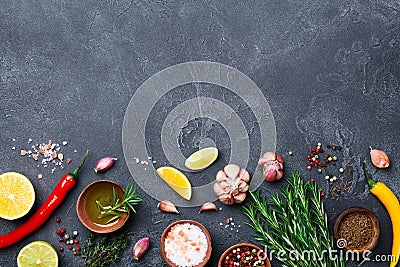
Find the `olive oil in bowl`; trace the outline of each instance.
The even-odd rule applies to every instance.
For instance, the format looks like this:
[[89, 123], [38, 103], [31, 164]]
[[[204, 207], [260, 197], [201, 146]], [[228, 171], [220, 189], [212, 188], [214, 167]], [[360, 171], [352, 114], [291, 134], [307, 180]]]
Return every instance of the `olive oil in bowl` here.
[[107, 224], [107, 221], [113, 216], [107, 216], [103, 218], [98, 218], [100, 211], [96, 201], [99, 201], [103, 207], [112, 205], [113, 199], [113, 187], [116, 189], [118, 196], [121, 201], [124, 199], [124, 190], [115, 182], [107, 180], [101, 180], [91, 184], [84, 189], [78, 199], [76, 207], [77, 213], [80, 220], [89, 230], [99, 233], [108, 233], [116, 230], [123, 226], [129, 217], [129, 213], [121, 213], [122, 217]]

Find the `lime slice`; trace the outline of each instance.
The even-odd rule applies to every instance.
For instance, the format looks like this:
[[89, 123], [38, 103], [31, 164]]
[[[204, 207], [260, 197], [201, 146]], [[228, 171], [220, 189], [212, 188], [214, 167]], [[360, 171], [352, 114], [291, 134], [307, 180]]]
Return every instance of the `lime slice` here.
[[209, 147], [200, 150], [194, 153], [186, 159], [185, 164], [186, 167], [192, 170], [201, 170], [206, 168], [209, 166], [217, 159], [218, 155], [218, 149], [214, 147]]
[[181, 172], [175, 168], [167, 166], [162, 166], [164, 167], [161, 167], [156, 170], [158, 175], [175, 191], [181, 196], [186, 199], [190, 201], [192, 193], [192, 188], [190, 183], [187, 177]]
[[28, 244], [21, 249], [17, 257], [17, 267], [58, 267], [58, 257], [57, 252], [53, 246], [47, 242], [43, 241], [35, 241]]
[[15, 172], [7, 172], [0, 175], [0, 217], [9, 220], [14, 220], [22, 217], [28, 213], [32, 207], [35, 201], [35, 193], [33, 185], [27, 177], [19, 173]]

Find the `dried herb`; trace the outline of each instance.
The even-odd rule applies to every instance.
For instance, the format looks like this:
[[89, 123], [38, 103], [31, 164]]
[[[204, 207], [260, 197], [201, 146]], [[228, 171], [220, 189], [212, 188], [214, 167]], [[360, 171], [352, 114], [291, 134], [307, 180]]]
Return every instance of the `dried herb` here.
[[84, 242], [83, 247], [83, 258], [85, 259], [83, 265], [80, 267], [104, 267], [108, 266], [112, 263], [118, 262], [121, 258], [125, 250], [130, 244], [129, 238], [127, 237], [126, 233], [121, 233], [113, 236], [105, 235], [100, 238], [96, 234], [91, 233]]
[[373, 238], [374, 232], [373, 224], [370, 218], [366, 214], [360, 213], [353, 213], [344, 217], [342, 221], [339, 226], [339, 230], [338, 233], [339, 237], [347, 241], [347, 246], [354, 249], [361, 248], [365, 246], [370, 243], [371, 239]]
[[[272, 195], [268, 202], [260, 196], [260, 191], [250, 193], [252, 199], [251, 203], [243, 208], [244, 213], [251, 221], [245, 223], [254, 229], [256, 240], [261, 241], [272, 253], [278, 253], [278, 257], [284, 262], [282, 266], [289, 267], [345, 267], [345, 259], [332, 259], [328, 252], [334, 251], [333, 238], [329, 233], [327, 215], [319, 191], [315, 182], [302, 182], [299, 172], [292, 174], [292, 178], [287, 179], [289, 184], [277, 194]], [[307, 255], [303, 254], [307, 251]]]

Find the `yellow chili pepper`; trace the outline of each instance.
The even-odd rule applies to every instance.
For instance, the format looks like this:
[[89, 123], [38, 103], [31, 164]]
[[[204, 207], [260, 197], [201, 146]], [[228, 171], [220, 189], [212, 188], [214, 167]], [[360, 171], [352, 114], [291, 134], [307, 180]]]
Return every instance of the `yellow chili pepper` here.
[[399, 261], [400, 253], [400, 206], [399, 201], [392, 191], [384, 184], [380, 182], [376, 182], [375, 180], [369, 178], [366, 169], [366, 161], [364, 160], [363, 168], [364, 170], [364, 174], [371, 192], [373, 194], [381, 201], [387, 210], [390, 216], [392, 224], [393, 234], [392, 255], [392, 259], [390, 263], [390, 267], [395, 267]]

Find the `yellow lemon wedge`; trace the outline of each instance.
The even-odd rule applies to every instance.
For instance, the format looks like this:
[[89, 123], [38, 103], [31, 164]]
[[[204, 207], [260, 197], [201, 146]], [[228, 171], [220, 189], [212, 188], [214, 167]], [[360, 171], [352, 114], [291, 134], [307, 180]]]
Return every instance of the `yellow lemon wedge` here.
[[58, 257], [57, 252], [53, 246], [47, 242], [43, 241], [35, 241], [28, 244], [21, 249], [17, 257], [17, 267], [58, 267]]
[[186, 159], [185, 164], [186, 167], [192, 170], [200, 170], [204, 169], [208, 167], [217, 159], [218, 155], [218, 149], [214, 147], [209, 147], [200, 150], [194, 153]]
[[192, 188], [190, 183], [187, 177], [181, 172], [175, 168], [167, 166], [162, 166], [164, 167], [161, 167], [156, 170], [158, 175], [176, 192], [181, 196], [186, 199], [190, 201], [192, 193]]
[[19, 173], [13, 172], [8, 172], [0, 175], [0, 218], [11, 220], [17, 219], [22, 217], [28, 213], [32, 207], [35, 201], [35, 193], [33, 185], [27, 177]]

